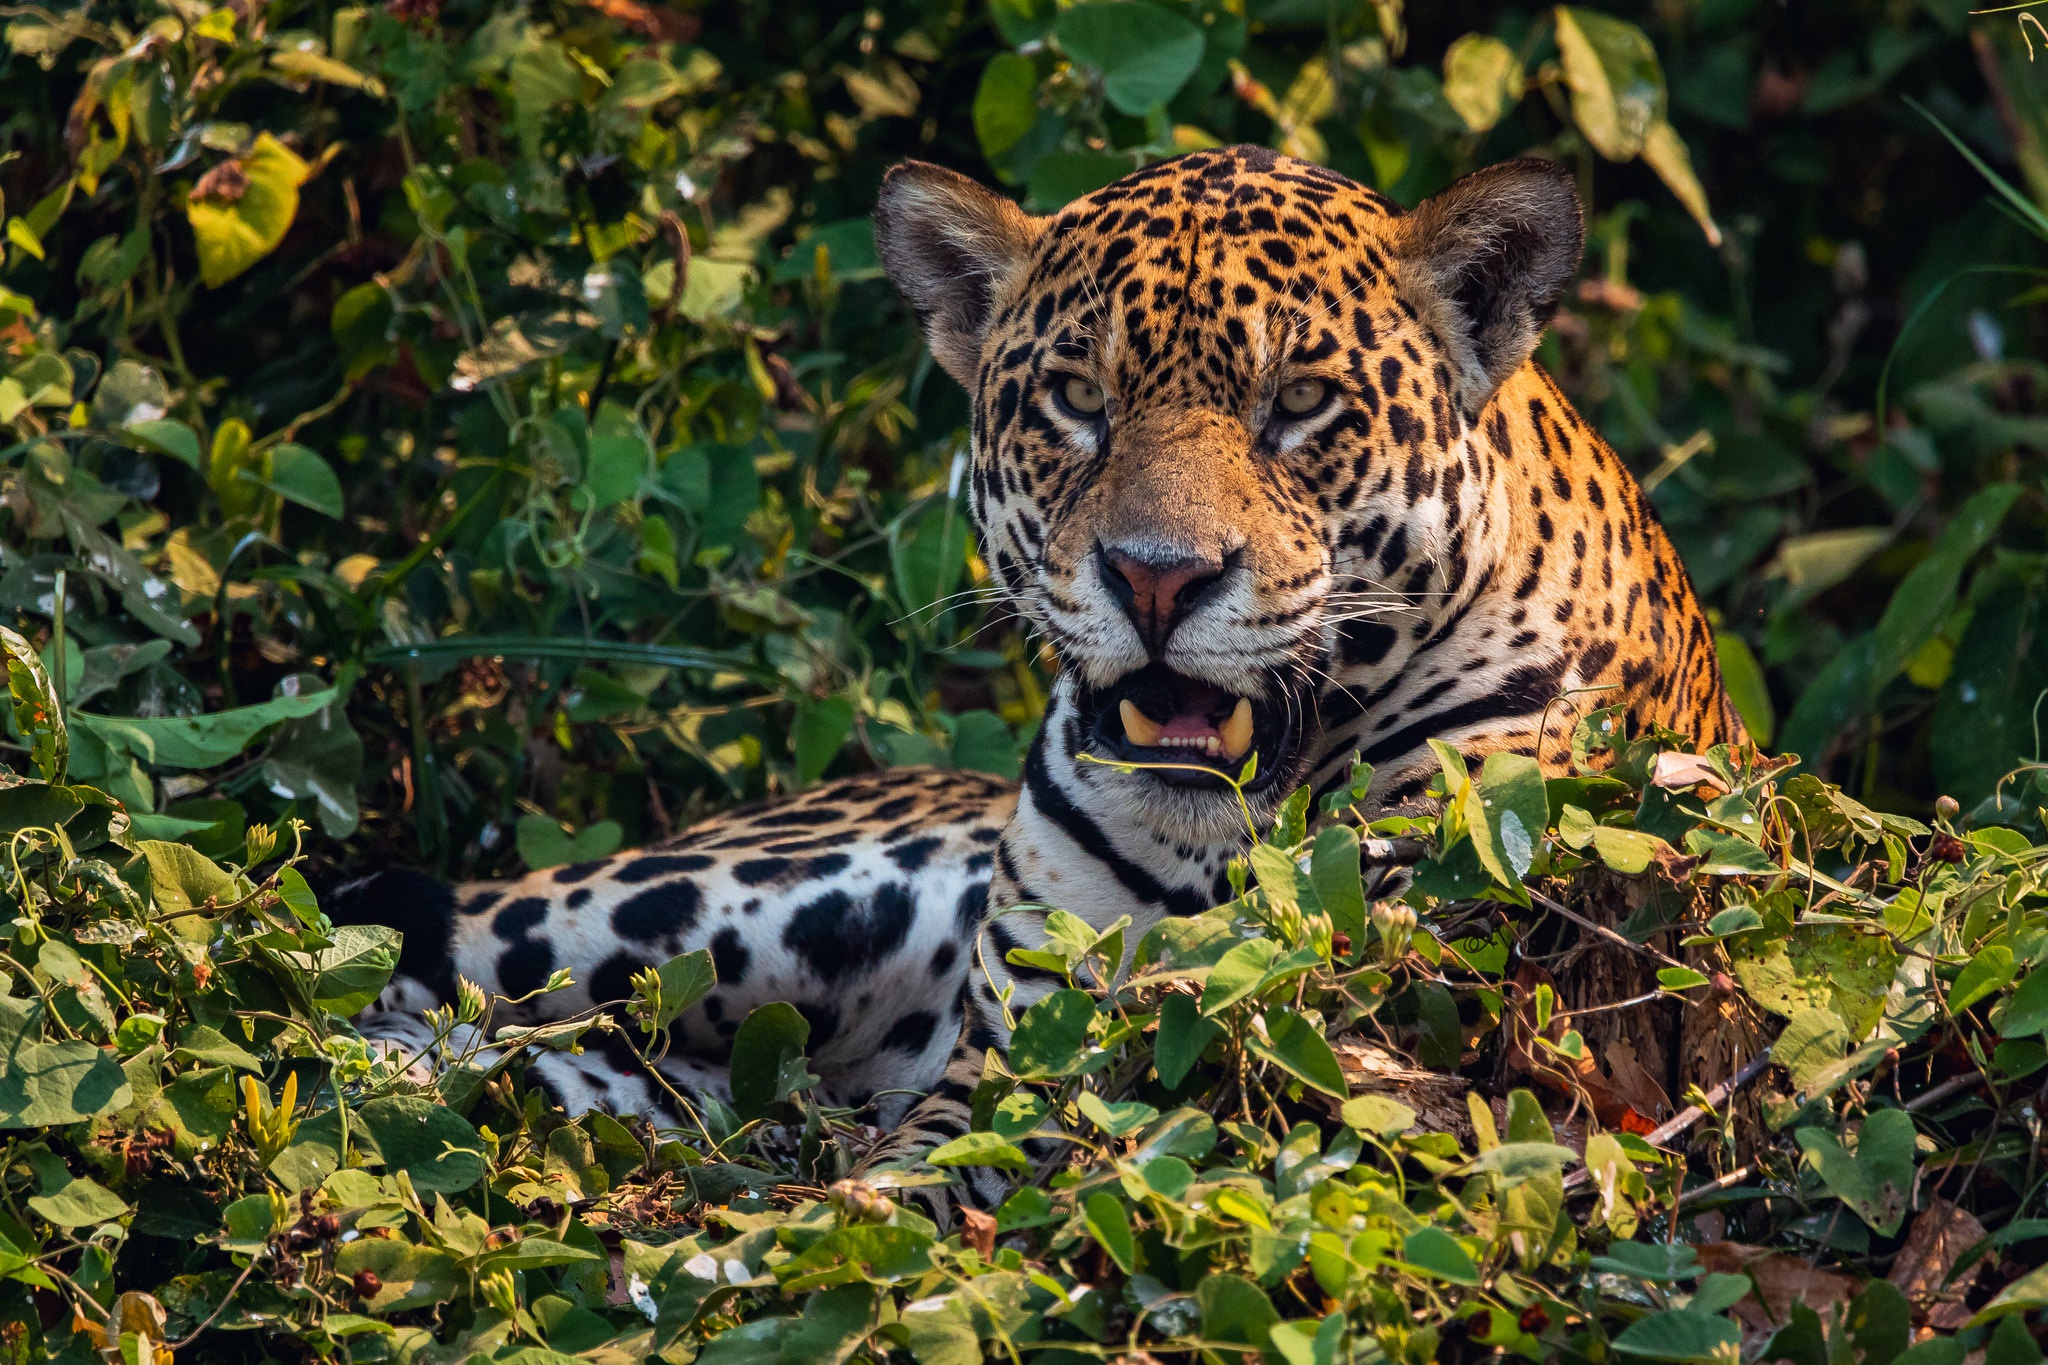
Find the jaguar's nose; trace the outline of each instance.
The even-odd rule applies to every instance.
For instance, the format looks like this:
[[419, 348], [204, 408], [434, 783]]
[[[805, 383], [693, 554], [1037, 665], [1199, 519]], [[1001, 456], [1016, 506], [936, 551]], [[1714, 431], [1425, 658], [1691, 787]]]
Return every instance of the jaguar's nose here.
[[1148, 650], [1157, 655], [1178, 623], [1212, 594], [1241, 552], [1234, 552], [1223, 559], [1152, 554], [1097, 545], [1097, 568], [1103, 583], [1131, 621]]

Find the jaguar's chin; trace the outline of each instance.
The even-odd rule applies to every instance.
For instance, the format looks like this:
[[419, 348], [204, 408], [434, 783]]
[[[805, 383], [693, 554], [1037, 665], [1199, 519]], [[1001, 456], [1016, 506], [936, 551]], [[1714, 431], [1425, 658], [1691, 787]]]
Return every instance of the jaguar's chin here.
[[1155, 662], [1101, 687], [1082, 684], [1077, 700], [1090, 752], [1106, 762], [1139, 765], [1143, 775], [1177, 787], [1222, 790], [1255, 761], [1250, 779], [1241, 785], [1247, 794], [1298, 780], [1311, 724], [1312, 694], [1273, 675], [1259, 696], [1238, 695], [1215, 683], [1182, 674]]

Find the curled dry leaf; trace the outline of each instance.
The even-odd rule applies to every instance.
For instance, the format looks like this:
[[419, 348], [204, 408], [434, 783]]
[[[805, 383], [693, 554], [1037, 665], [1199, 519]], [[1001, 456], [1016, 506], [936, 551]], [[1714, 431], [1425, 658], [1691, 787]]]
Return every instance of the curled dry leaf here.
[[1745, 1358], [1788, 1320], [1792, 1305], [1803, 1303], [1828, 1322], [1836, 1308], [1847, 1304], [1857, 1291], [1857, 1282], [1848, 1276], [1815, 1268], [1799, 1257], [1766, 1248], [1731, 1242], [1716, 1242], [1696, 1247], [1699, 1264], [1710, 1273], [1747, 1274], [1755, 1287], [1733, 1310], [1743, 1329]]
[[978, 1209], [963, 1207], [960, 1211], [964, 1242], [978, 1253], [985, 1262], [993, 1260], [997, 1221], [994, 1216]]
[[249, 183], [247, 171], [239, 159], [229, 159], [218, 164], [204, 173], [195, 184], [191, 192], [192, 199], [225, 203], [237, 202], [246, 193]]
[[1698, 755], [1668, 751], [1658, 755], [1651, 779], [1653, 784], [1661, 788], [1681, 790], [1702, 786], [1712, 787], [1717, 793], [1729, 790], [1724, 779], [1707, 759]]
[[1966, 1292], [1981, 1272], [1982, 1264], [1975, 1265], [1953, 1286], [1947, 1282], [1960, 1255], [1987, 1236], [1986, 1229], [1969, 1211], [1936, 1196], [1914, 1220], [1888, 1277], [1890, 1282], [1918, 1305], [1928, 1305], [1928, 1324], [1946, 1332], [1959, 1329], [1969, 1321], [1972, 1312], [1963, 1300]]

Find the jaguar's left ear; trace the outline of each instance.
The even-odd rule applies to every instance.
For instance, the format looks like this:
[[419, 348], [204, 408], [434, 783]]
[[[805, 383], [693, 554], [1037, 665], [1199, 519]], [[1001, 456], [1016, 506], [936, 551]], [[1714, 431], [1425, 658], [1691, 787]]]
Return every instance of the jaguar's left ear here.
[[1464, 177], [1398, 220], [1400, 254], [1409, 267], [1411, 297], [1452, 352], [1464, 411], [1473, 415], [1530, 356], [1579, 263], [1584, 239], [1583, 211], [1570, 173], [1554, 162], [1520, 158]]

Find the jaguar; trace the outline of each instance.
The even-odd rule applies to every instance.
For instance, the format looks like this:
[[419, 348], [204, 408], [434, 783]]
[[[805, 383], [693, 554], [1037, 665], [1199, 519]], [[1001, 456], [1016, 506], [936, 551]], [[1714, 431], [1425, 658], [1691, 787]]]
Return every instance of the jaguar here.
[[[534, 1071], [565, 1105], [647, 1113], [729, 1091], [726, 1067], [738, 1022], [765, 1001], [792, 1001], [810, 1023], [810, 1060], [828, 1102], [870, 1106], [887, 1137], [866, 1165], [900, 1164], [965, 1131], [987, 1051], [1007, 1043], [1007, 1020], [1061, 983], [1009, 953], [1041, 940], [1048, 906], [1104, 927], [1128, 915], [1135, 930], [1227, 900], [1229, 861], [1298, 785], [1331, 791], [1370, 763], [1369, 811], [1420, 808], [1437, 763], [1425, 741], [1445, 739], [1471, 758], [1508, 751], [1563, 770], [1575, 721], [1590, 704], [1616, 707], [1631, 732], [1662, 725], [1704, 745], [1745, 739], [1721, 681], [1710, 623], [1641, 488], [1532, 356], [1581, 259], [1584, 217], [1572, 176], [1550, 161], [1521, 159], [1474, 172], [1409, 210], [1335, 172], [1252, 145], [1162, 160], [1041, 217], [954, 171], [907, 161], [886, 176], [873, 221], [885, 271], [918, 316], [931, 356], [971, 397], [970, 509], [993, 584], [1052, 649], [1059, 670], [1017, 786], [967, 772], [894, 769], [823, 784], [781, 804], [712, 818], [663, 845], [510, 881], [452, 886], [393, 871], [354, 884], [337, 917], [375, 917], [406, 929], [400, 974], [379, 1005], [387, 1028], [454, 994], [463, 976], [506, 999], [499, 1022], [539, 1022], [625, 996], [632, 973], [687, 949], [709, 949], [718, 986], [677, 1021], [654, 1078], [618, 1043], [537, 1058]], [[993, 1172], [969, 1172], [967, 1198], [997, 1195]], [[533, 994], [563, 967], [575, 985]]]

